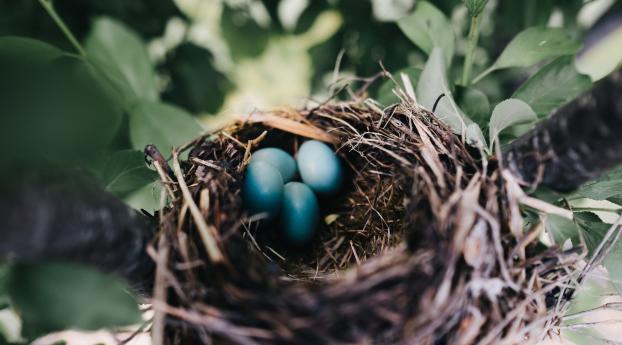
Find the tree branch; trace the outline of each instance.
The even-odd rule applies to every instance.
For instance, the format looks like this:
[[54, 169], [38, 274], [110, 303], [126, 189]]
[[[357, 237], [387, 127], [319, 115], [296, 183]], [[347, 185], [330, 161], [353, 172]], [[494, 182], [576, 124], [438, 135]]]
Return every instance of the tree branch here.
[[55, 260], [73, 262], [90, 265], [104, 272], [118, 275], [126, 279], [137, 292], [146, 293], [150, 291], [153, 283], [154, 264], [144, 249], [152, 237], [155, 226], [143, 215], [131, 209], [114, 196], [104, 191], [86, 179], [45, 176], [21, 184], [7, 193], [0, 193], [0, 229], [2, 229], [2, 239], [0, 243], [0, 258], [31, 261], [44, 260]]
[[598, 84], [589, 91], [560, 109], [551, 117], [537, 125], [534, 129], [516, 140], [504, 149], [504, 158], [507, 165], [514, 175], [527, 184], [534, 185], [541, 184], [558, 191], [571, 191], [586, 182], [597, 178], [604, 172], [622, 163], [622, 72], [617, 72]]

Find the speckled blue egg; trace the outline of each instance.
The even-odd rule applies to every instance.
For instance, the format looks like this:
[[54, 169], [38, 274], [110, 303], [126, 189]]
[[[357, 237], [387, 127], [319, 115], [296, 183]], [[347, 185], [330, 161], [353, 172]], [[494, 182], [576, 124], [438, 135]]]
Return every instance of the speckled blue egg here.
[[245, 179], [243, 189], [243, 198], [249, 215], [253, 215], [265, 213], [268, 219], [274, 219], [279, 212], [283, 200], [284, 182], [278, 170], [268, 163], [261, 161], [256, 161], [247, 166]]
[[298, 246], [307, 244], [313, 238], [318, 224], [319, 214], [319, 208], [317, 198], [311, 189], [305, 184], [298, 182], [290, 182], [285, 185], [284, 190], [280, 218], [280, 224], [287, 240], [291, 243]]
[[257, 161], [263, 161], [273, 166], [280, 172], [284, 182], [286, 183], [293, 180], [297, 172], [297, 164], [293, 157], [284, 150], [276, 148], [266, 148], [255, 151], [252, 155], [250, 163]]
[[330, 196], [336, 194], [339, 190], [342, 184], [343, 174], [340, 160], [329, 146], [319, 141], [311, 140], [303, 143], [299, 148], [297, 158], [298, 168], [302, 181], [310, 187], [313, 191], [322, 196]]

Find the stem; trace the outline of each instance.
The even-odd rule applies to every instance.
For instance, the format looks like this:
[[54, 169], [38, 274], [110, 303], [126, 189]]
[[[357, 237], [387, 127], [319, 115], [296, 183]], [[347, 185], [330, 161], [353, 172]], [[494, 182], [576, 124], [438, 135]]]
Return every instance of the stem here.
[[472, 80], [472, 84], [476, 84], [477, 83], [489, 74], [495, 70], [496, 70], [496, 66], [494, 64], [481, 73], [476, 77]]
[[463, 86], [468, 86], [470, 82], [470, 76], [472, 68], [473, 58], [474, 52], [477, 46], [479, 34], [479, 16], [472, 16], [471, 21], [470, 28], [468, 36], [468, 44], [467, 51], [465, 57], [463, 73], [462, 78], [462, 82]]
[[81, 57], [86, 58], [86, 53], [84, 49], [80, 44], [76, 38], [66, 25], [62, 19], [55, 10], [51, 1], [52, 0], [39, 0], [40, 3], [50, 16], [56, 24], [75, 48]]
[[622, 213], [622, 209], [609, 208], [591, 207], [574, 207], [573, 210], [575, 212], [584, 212], [588, 211], [599, 212], [606, 212], [615, 213], [619, 214]]

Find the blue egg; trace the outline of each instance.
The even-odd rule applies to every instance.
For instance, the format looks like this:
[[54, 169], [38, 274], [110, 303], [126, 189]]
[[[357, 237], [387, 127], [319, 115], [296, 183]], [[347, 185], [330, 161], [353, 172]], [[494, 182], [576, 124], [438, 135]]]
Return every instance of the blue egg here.
[[297, 157], [298, 168], [302, 181], [310, 187], [316, 193], [323, 196], [330, 196], [336, 194], [339, 190], [341, 186], [343, 177], [341, 163], [338, 157], [329, 146], [319, 141], [311, 140], [302, 144], [299, 149]]
[[263, 161], [275, 167], [281, 174], [284, 182], [289, 182], [294, 178], [297, 172], [297, 166], [295, 161], [292, 156], [282, 149], [274, 148], [265, 148], [257, 151], [252, 154], [250, 163], [257, 161]]
[[315, 233], [319, 217], [319, 208], [317, 198], [311, 189], [305, 184], [298, 182], [288, 182], [284, 188], [283, 199], [280, 217], [280, 222], [286, 238], [289, 242], [295, 245], [303, 245], [308, 243]]
[[283, 198], [284, 182], [278, 170], [268, 163], [260, 161], [256, 161], [248, 165], [246, 171], [246, 175], [243, 188], [243, 196], [246, 208], [250, 215], [256, 215], [264, 212], [269, 219], [274, 219], [280, 210]]

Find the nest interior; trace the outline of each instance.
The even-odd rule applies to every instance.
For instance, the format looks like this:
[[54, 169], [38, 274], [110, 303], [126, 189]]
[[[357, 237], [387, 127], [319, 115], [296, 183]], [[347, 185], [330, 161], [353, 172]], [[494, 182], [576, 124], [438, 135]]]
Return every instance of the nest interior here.
[[[519, 343], [539, 341], [558, 321], [558, 315], [571, 291], [565, 287], [581, 256], [577, 252], [542, 246], [537, 239], [541, 228], [537, 221], [529, 231], [524, 231], [515, 182], [494, 159], [490, 160], [468, 147], [430, 112], [407, 100], [382, 111], [368, 102], [358, 101], [334, 102], [303, 110], [283, 109], [249, 116], [191, 143], [188, 159], [180, 162], [173, 154], [174, 178], [161, 174], [173, 205], [160, 212], [161, 225], [157, 240], [156, 316], [153, 323], [155, 337], [173, 345], [192, 342], [235, 344], [457, 344]], [[339, 197], [320, 201], [324, 223], [311, 245], [301, 250], [282, 245], [272, 228], [259, 225], [245, 214], [240, 191], [245, 167], [253, 151], [264, 146], [279, 146], [294, 154], [299, 144], [309, 137], [331, 143], [349, 171], [346, 185]]]

